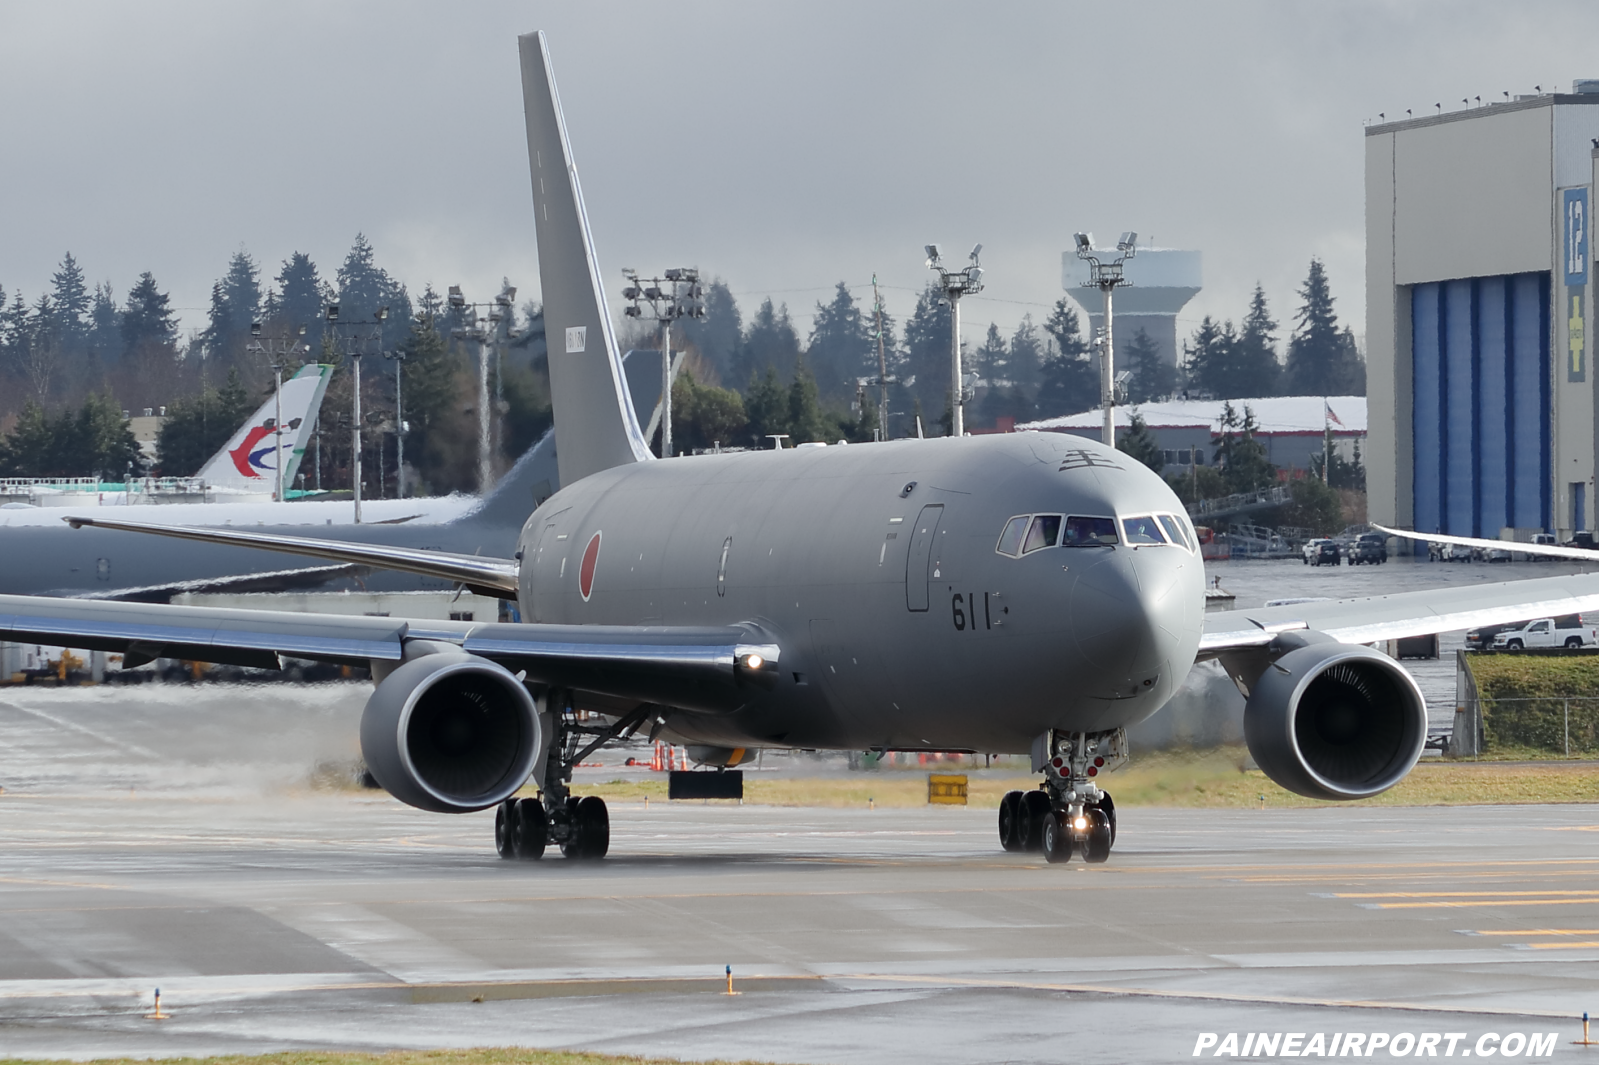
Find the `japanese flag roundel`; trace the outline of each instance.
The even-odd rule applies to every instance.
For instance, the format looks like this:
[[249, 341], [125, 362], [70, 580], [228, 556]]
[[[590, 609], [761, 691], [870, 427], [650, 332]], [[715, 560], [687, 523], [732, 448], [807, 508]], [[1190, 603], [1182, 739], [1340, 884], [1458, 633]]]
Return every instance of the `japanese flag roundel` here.
[[579, 571], [579, 586], [583, 601], [588, 602], [592, 592], [597, 562], [601, 544], [601, 531], [596, 531], [585, 548], [582, 558]]

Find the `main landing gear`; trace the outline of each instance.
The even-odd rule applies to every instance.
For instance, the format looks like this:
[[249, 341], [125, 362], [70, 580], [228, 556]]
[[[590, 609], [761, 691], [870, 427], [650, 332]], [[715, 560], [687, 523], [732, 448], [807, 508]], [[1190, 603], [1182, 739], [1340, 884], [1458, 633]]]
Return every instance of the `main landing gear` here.
[[631, 735], [658, 709], [647, 705], [608, 726], [597, 726], [581, 721], [567, 696], [551, 691], [546, 705], [562, 707], [554, 722], [555, 733], [550, 742], [544, 777], [544, 787], [537, 798], [510, 798], [501, 803], [496, 811], [495, 838], [497, 852], [504, 859], [539, 860], [550, 845], [556, 845], [568, 859], [598, 859], [607, 856], [610, 837], [608, 809], [601, 797], [570, 795], [572, 768], [610, 740]]
[[1098, 787], [1095, 778], [1127, 761], [1125, 732], [1121, 730], [1101, 733], [1049, 733], [1043, 745], [1049, 756], [1043, 767], [1045, 779], [1037, 790], [1007, 792], [1000, 804], [998, 822], [1001, 845], [1007, 851], [1042, 852], [1048, 863], [1068, 862], [1075, 851], [1088, 863], [1102, 863], [1108, 858], [1116, 837], [1116, 812], [1110, 795]]

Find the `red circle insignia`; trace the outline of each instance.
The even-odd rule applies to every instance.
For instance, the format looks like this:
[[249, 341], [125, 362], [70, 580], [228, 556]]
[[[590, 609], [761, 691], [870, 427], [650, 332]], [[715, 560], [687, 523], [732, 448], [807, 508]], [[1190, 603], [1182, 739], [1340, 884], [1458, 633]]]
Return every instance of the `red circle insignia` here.
[[581, 562], [579, 573], [579, 582], [582, 598], [585, 602], [589, 601], [591, 595], [601, 540], [601, 532], [596, 531], [586, 546]]

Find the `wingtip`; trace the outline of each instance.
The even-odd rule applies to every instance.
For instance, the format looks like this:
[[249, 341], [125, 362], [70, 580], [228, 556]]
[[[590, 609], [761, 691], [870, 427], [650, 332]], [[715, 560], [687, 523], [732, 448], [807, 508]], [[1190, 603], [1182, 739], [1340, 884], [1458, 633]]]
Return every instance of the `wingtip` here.
[[87, 525], [91, 526], [95, 524], [94, 519], [75, 516], [65, 516], [61, 519], [74, 529], [80, 529]]

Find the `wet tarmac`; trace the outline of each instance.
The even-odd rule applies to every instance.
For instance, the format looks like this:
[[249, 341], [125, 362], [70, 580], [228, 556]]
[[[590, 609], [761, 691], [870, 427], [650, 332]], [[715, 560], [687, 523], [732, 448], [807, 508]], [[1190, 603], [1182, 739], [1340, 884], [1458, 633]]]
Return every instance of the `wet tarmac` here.
[[[492, 853], [492, 813], [450, 817], [419, 813], [376, 793], [340, 788], [365, 687], [336, 685], [0, 691], [0, 1058], [508, 1045], [811, 1063], [1145, 1062], [1189, 1059], [1202, 1033], [1465, 1034], [1460, 1049], [1493, 1048], [1510, 1033], [1558, 1033], [1553, 1060], [1579, 1060], [1580, 1013], [1599, 1011], [1599, 805], [1218, 811], [1123, 809], [1116, 852], [1107, 864], [1052, 866], [998, 849], [992, 809], [829, 810], [698, 804], [614, 805], [611, 857], [601, 862], [503, 862]], [[1240, 601], [1432, 579], [1498, 577], [1510, 567], [1398, 565], [1348, 572], [1254, 563], [1216, 567]], [[156, 986], [168, 1020], [146, 1020]], [[1517, 575], [1549, 575], [1555, 567], [1516, 566]], [[724, 995], [727, 965], [739, 995]]]

